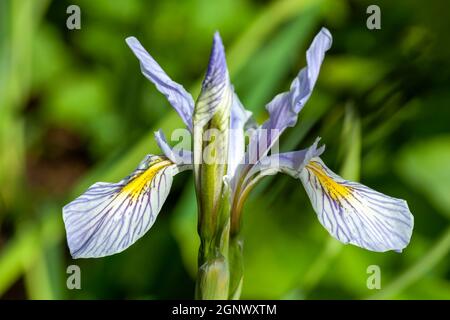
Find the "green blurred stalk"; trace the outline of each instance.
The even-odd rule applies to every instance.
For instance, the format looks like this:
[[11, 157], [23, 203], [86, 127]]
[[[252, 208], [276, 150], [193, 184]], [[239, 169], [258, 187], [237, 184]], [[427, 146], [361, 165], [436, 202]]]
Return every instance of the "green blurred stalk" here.
[[[29, 97], [31, 82], [32, 67], [31, 54], [33, 46], [34, 32], [48, 5], [49, 1], [18, 0], [0, 1], [0, 22], [1, 26], [0, 41], [0, 166], [0, 201], [6, 209], [12, 209], [12, 204], [23, 194], [24, 186], [25, 151], [24, 134], [24, 125], [20, 115], [21, 109]], [[25, 272], [25, 285], [30, 298], [53, 298], [51, 289], [53, 285], [48, 275], [44, 247], [40, 246], [39, 232], [29, 225], [25, 230], [20, 230], [16, 239], [12, 240], [6, 249], [2, 251], [0, 262], [0, 295], [11, 285], [21, 272]]]
[[6, 208], [10, 207], [17, 195], [23, 181], [24, 163], [24, 125], [20, 115], [21, 109], [28, 98], [31, 84], [32, 63], [31, 58], [34, 31], [47, 7], [49, 1], [17, 0], [5, 0], [0, 2], [0, 59], [0, 168], [0, 200]]
[[23, 166], [23, 124], [18, 114], [23, 101], [27, 96], [30, 80], [30, 50], [32, 30], [30, 23], [32, 19], [32, 1], [1, 1], [0, 6], [0, 19], [3, 31], [0, 35], [0, 108], [1, 115], [0, 120], [0, 182], [0, 198], [8, 209], [16, 196], [19, 183], [22, 179]]
[[[49, 211], [40, 223], [27, 224], [21, 228], [13, 239], [9, 241], [7, 247], [4, 248], [0, 256], [0, 296], [19, 278], [22, 273], [26, 273], [26, 284], [28, 293], [30, 293], [32, 298], [50, 298], [55, 297], [49, 288], [54, 287], [49, 281], [48, 272], [48, 266], [44, 265], [45, 262], [42, 254], [48, 248], [60, 242], [63, 235], [62, 225], [58, 219], [55, 219], [56, 216], [54, 211]], [[42, 295], [37, 293], [41, 288], [46, 288]], [[32, 274], [39, 277], [39, 279], [31, 280]]]
[[442, 236], [432, 245], [429, 247], [431, 248], [426, 255], [424, 255], [421, 259], [399, 276], [388, 286], [377, 293], [367, 298], [368, 299], [390, 299], [417, 281], [426, 274], [443, 259], [448, 256], [450, 249], [450, 225], [444, 232]]
[[230, 61], [230, 73], [234, 73], [245, 64], [252, 56], [267, 40], [267, 39], [276, 27], [300, 14], [302, 12], [312, 7], [318, 6], [322, 4], [323, 0], [284, 0], [271, 2], [267, 8], [265, 8], [246, 31], [235, 43], [227, 57], [227, 60]]
[[27, 291], [27, 295], [29, 299], [34, 300], [50, 300], [56, 298], [53, 292], [50, 278], [48, 262], [45, 255], [45, 248], [40, 247], [37, 251], [37, 255], [32, 267], [27, 267], [25, 275], [25, 286]]

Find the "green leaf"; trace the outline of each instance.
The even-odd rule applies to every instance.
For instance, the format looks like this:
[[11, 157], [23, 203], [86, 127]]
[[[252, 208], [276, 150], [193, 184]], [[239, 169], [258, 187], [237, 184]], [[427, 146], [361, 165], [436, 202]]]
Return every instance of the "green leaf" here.
[[424, 195], [434, 206], [441, 213], [450, 219], [450, 169], [449, 165], [450, 161], [450, 135], [444, 135], [425, 140], [412, 143], [403, 148], [396, 158], [395, 165], [396, 170], [405, 181], [413, 188]]

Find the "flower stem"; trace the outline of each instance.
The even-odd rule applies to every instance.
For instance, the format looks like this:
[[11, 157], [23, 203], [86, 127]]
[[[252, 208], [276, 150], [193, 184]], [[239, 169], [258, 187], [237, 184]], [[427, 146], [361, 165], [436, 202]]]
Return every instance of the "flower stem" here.
[[196, 299], [201, 300], [222, 300], [227, 299], [229, 287], [229, 273], [228, 262], [225, 256], [220, 252], [220, 248], [202, 241], [199, 252], [199, 267], [196, 286]]
[[238, 233], [237, 235], [231, 236], [229, 246], [229, 261], [230, 275], [229, 294], [228, 298], [232, 300], [238, 300], [240, 297], [243, 280], [244, 265], [243, 264], [243, 239]]
[[230, 277], [228, 256], [229, 250], [230, 218], [230, 206], [229, 201], [230, 191], [228, 187], [225, 187], [224, 195], [222, 197], [219, 210], [215, 220], [216, 224], [211, 229], [211, 226], [203, 226], [202, 220], [199, 220], [198, 232], [201, 240], [199, 251], [198, 262], [199, 267], [196, 286], [196, 299], [205, 300], [228, 299], [229, 285]]

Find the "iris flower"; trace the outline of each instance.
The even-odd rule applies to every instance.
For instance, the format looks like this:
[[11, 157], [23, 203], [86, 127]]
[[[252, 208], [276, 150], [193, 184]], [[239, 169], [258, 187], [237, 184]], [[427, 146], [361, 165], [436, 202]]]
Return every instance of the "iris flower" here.
[[[270, 118], [260, 125], [256, 124], [251, 113], [243, 107], [230, 82], [223, 45], [219, 34], [215, 33], [207, 71], [196, 103], [184, 88], [169, 77], [135, 37], [128, 37], [126, 42], [139, 61], [142, 73], [164, 95], [180, 116], [192, 136], [193, 150], [171, 148], [161, 131], [154, 133], [162, 155], [148, 154], [130, 175], [116, 183], [97, 182], [83, 194], [62, 209], [70, 251], [73, 258], [97, 258], [121, 252], [141, 238], [153, 225], [169, 193], [174, 175], [186, 170], [193, 170], [199, 211], [198, 230], [201, 241], [197, 292], [199, 297], [229, 298], [238, 297], [242, 283], [242, 241], [240, 237], [241, 212], [245, 200], [252, 189], [264, 176], [283, 173], [299, 180], [304, 187], [319, 221], [331, 235], [343, 243], [378, 252], [393, 250], [399, 252], [407, 246], [412, 235], [413, 217], [405, 201], [385, 195], [359, 183], [345, 180], [328, 168], [320, 157], [325, 146], [318, 147], [319, 138], [306, 149], [284, 153], [270, 152], [285, 129], [295, 125], [299, 114], [312, 94], [326, 52], [332, 45], [332, 35], [323, 27], [313, 40], [306, 54], [307, 66], [301, 70], [291, 84], [289, 91], [277, 95], [266, 106]], [[204, 161], [205, 151], [214, 139], [214, 146], [210, 151], [214, 161]], [[245, 133], [249, 136], [247, 147]]]

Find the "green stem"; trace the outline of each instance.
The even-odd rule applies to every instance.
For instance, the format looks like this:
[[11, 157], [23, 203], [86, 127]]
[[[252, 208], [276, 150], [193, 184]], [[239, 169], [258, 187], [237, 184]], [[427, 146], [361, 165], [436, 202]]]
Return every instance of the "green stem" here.
[[202, 241], [200, 246], [199, 255], [199, 267], [196, 286], [196, 299], [201, 300], [223, 300], [227, 298], [229, 287], [229, 271], [227, 258], [223, 254], [221, 248], [210, 242]]
[[203, 300], [224, 300], [228, 298], [230, 274], [228, 257], [229, 249], [230, 219], [230, 208], [229, 201], [230, 191], [226, 186], [224, 196], [222, 197], [217, 217], [216, 224], [211, 235], [211, 226], [204, 226], [201, 219], [199, 221], [198, 232], [201, 240], [198, 259], [198, 267], [199, 265], [196, 287], [196, 299]]
[[230, 238], [229, 249], [229, 257], [230, 275], [229, 294], [228, 298], [234, 300], [238, 300], [240, 297], [243, 280], [244, 269], [243, 258], [243, 241], [242, 237], [238, 234]]

